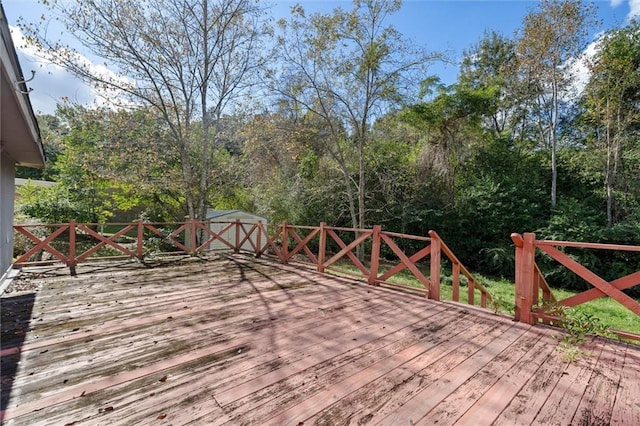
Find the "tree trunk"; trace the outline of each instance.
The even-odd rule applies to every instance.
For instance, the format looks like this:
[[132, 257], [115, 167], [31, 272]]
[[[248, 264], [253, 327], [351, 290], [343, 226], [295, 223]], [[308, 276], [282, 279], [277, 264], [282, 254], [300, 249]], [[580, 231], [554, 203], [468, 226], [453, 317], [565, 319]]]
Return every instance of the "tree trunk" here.
[[552, 178], [551, 187], [551, 203], [552, 207], [555, 207], [557, 203], [557, 140], [558, 115], [559, 111], [558, 86], [557, 75], [554, 73], [552, 88], [552, 98], [553, 108], [550, 133], [551, 155]]
[[607, 131], [607, 153], [605, 175], [605, 186], [607, 199], [606, 206], [607, 223], [607, 227], [611, 227], [613, 220], [613, 197], [612, 174], [612, 148], [610, 142], [609, 128]]
[[[606, 132], [605, 136], [606, 152], [605, 181], [605, 187], [607, 200], [606, 204], [607, 226], [608, 227], [612, 226], [613, 222], [613, 203], [612, 160], [613, 153], [612, 152], [613, 147], [612, 144], [612, 125], [610, 117], [606, 117], [605, 120]], [[609, 106], [609, 99], [607, 99], [607, 105], [606, 110], [608, 116]]]
[[[364, 150], [365, 142], [363, 134], [359, 139], [358, 150], [359, 156], [359, 160], [358, 197], [358, 228], [363, 229], [365, 228], [365, 165]], [[364, 246], [361, 244], [357, 246], [356, 254], [359, 260], [363, 261], [365, 256]], [[355, 238], [359, 237], [358, 233]]]

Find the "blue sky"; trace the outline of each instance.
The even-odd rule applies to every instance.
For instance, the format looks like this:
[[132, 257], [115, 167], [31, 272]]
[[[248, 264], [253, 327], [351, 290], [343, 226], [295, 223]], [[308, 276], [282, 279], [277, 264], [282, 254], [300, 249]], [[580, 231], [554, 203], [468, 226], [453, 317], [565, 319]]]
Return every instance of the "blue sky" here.
[[[405, 0], [400, 11], [390, 17], [388, 22], [396, 27], [412, 42], [426, 47], [430, 50], [446, 52], [451, 60], [455, 62], [461, 58], [463, 51], [478, 41], [486, 30], [496, 30], [505, 35], [512, 35], [521, 25], [523, 17], [536, 6], [537, 1], [511, 0], [492, 1], [472, 0]], [[52, 113], [62, 96], [79, 103], [89, 103], [93, 97], [92, 90], [68, 75], [64, 71], [35, 58], [32, 52], [25, 48], [14, 30], [14, 42], [18, 49], [21, 63], [25, 76], [30, 76], [32, 69], [36, 71], [36, 78], [27, 84], [32, 88], [31, 99], [36, 112]], [[593, 37], [604, 30], [625, 25], [630, 15], [640, 15], [640, 0], [604, 0], [595, 2], [602, 25], [591, 29]], [[1, 0], [10, 25], [14, 26], [20, 16], [29, 22], [37, 22], [46, 9], [35, 0]], [[303, 0], [299, 1], [275, 1], [272, 11], [276, 18], [287, 16], [290, 7], [299, 2], [310, 12], [327, 12], [336, 7], [351, 8], [351, 1], [337, 1]], [[431, 73], [439, 76], [444, 83], [449, 84], [455, 81], [458, 68], [454, 65], [437, 64], [431, 68]]]

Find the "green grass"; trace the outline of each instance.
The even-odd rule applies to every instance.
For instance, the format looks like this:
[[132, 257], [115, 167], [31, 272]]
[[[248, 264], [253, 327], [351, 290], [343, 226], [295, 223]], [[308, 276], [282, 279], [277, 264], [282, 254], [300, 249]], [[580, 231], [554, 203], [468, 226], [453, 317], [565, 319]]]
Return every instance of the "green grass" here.
[[[594, 315], [608, 328], [640, 334], [640, 316], [638, 316], [614, 300], [608, 297], [603, 297], [576, 307], [574, 311]], [[572, 292], [564, 289], [552, 289], [553, 293], [558, 301], [576, 294], [576, 292]]]
[[[640, 317], [610, 298], [603, 297], [584, 304], [575, 308], [576, 313], [583, 313], [592, 315], [598, 318], [602, 324], [608, 328], [612, 329], [640, 334]], [[514, 315], [515, 291], [515, 286], [513, 282], [505, 279], [497, 280], [474, 274], [475, 278], [484, 286], [496, 301], [494, 305], [488, 304], [487, 308], [508, 315]], [[407, 268], [392, 277], [389, 281], [393, 283], [415, 288], [425, 289]], [[447, 271], [442, 271], [441, 277], [440, 300], [447, 301], [452, 301], [452, 278]], [[360, 271], [348, 261], [343, 261], [330, 268], [329, 272], [348, 275], [359, 275]], [[460, 293], [460, 303], [467, 303], [467, 278], [461, 276]], [[563, 289], [552, 289], [553, 293], [557, 300], [561, 300], [578, 293]], [[480, 292], [476, 289], [475, 296], [475, 303], [478, 307], [480, 303]], [[428, 279], [429, 273], [428, 269], [419, 268]], [[380, 273], [389, 269], [381, 266]]]

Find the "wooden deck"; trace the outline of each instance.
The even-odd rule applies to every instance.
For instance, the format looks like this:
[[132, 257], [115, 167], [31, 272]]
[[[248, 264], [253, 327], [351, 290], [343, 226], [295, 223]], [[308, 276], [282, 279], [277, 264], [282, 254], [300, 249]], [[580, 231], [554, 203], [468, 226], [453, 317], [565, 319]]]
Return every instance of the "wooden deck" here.
[[2, 411], [4, 425], [221, 424], [280, 424], [495, 425], [539, 424], [576, 425], [640, 425], [640, 347], [597, 338], [583, 349], [590, 355], [568, 364], [556, 349], [558, 330], [519, 324], [507, 318], [452, 304], [434, 302], [415, 296], [241, 256], [234, 256], [212, 261], [182, 261], [158, 268], [131, 267], [123, 268], [83, 266], [78, 277], [57, 276], [43, 277], [41, 289], [34, 293], [9, 294], [2, 298]]

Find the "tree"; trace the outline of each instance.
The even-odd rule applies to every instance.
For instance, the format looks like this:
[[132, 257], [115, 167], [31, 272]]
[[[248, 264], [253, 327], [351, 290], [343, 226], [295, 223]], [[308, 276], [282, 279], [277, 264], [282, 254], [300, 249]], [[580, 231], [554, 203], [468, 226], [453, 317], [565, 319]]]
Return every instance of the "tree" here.
[[384, 25], [386, 18], [400, 8], [401, 1], [355, 0], [351, 12], [336, 8], [331, 14], [313, 14], [308, 18], [300, 5], [292, 8], [293, 17], [289, 21], [281, 20], [279, 24], [282, 32], [278, 40], [284, 67], [272, 86], [293, 108], [306, 111], [318, 117], [328, 131], [325, 148], [338, 166], [343, 179], [352, 226], [363, 229], [366, 225], [366, 167], [365, 150], [370, 141], [371, 127], [376, 119], [402, 100], [409, 100], [407, 89], [415, 87], [413, 76], [435, 57], [411, 48], [393, 27]]
[[55, 175], [52, 169], [49, 165], [55, 162], [58, 156], [63, 150], [61, 139], [64, 135], [68, 133], [68, 129], [57, 115], [38, 115], [37, 118], [45, 152], [45, 168], [41, 169], [37, 169], [29, 167], [19, 166], [16, 167], [16, 177], [20, 178], [42, 180], [55, 180]]
[[442, 202], [449, 205], [453, 202], [455, 194], [455, 175], [476, 147], [482, 146], [485, 140], [492, 136], [482, 126], [483, 118], [491, 115], [495, 110], [498, 93], [491, 88], [483, 87], [474, 89], [464, 84], [456, 84], [449, 86], [442, 85], [436, 77], [423, 82], [423, 92], [431, 94], [431, 99], [405, 108], [399, 115], [401, 119], [423, 132], [423, 143], [420, 155], [422, 166], [439, 179]]
[[45, 37], [46, 25], [23, 25], [29, 41], [38, 47], [43, 55], [99, 88], [109, 90], [110, 99], [126, 106], [140, 103], [153, 107], [159, 114], [170, 131], [173, 147], [180, 156], [183, 189], [190, 218], [204, 218], [211, 189], [218, 122], [224, 111], [241, 97], [254, 81], [253, 77], [262, 64], [259, 45], [262, 32], [260, 21], [262, 9], [255, 0], [89, 0], [60, 1], [48, 1], [51, 11], [74, 37], [93, 55], [104, 60], [109, 69], [94, 67], [71, 47]]
[[[274, 222], [288, 221], [295, 223], [309, 219], [307, 213], [315, 203], [314, 197], [307, 192], [307, 185], [319, 171], [320, 152], [314, 152], [314, 147], [319, 146], [318, 136], [321, 132], [314, 127], [313, 116], [297, 117], [286, 109], [286, 104], [282, 104], [281, 109], [275, 112], [254, 115], [246, 122], [241, 130], [241, 136], [244, 140], [243, 153], [243, 165], [246, 172], [245, 182], [256, 205], [256, 210]], [[329, 213], [324, 208], [320, 215], [319, 221], [331, 219], [321, 215]]]
[[[55, 117], [45, 116], [45, 123], [55, 123], [56, 133], [56, 155], [47, 162], [44, 172], [45, 176], [57, 182], [55, 186], [45, 190], [36, 186], [22, 192], [22, 211], [31, 216], [56, 223], [74, 219], [90, 223], [102, 222], [119, 214], [119, 220], [132, 220], [142, 215], [153, 220], [181, 220], [186, 214], [184, 199], [178, 183], [180, 179], [179, 156], [170, 146], [167, 128], [150, 107], [127, 111], [66, 105], [58, 107]], [[46, 132], [48, 141], [52, 132], [51, 128]]]
[[425, 229], [419, 211], [435, 199], [431, 186], [437, 177], [425, 174], [425, 168], [421, 166], [420, 158], [422, 131], [400, 119], [399, 114], [391, 113], [377, 120], [373, 128], [371, 140], [366, 153], [367, 171], [370, 177], [367, 183], [369, 218], [373, 223], [381, 224], [385, 229], [403, 233], [426, 233], [430, 228]]
[[600, 39], [596, 55], [591, 64], [591, 76], [584, 93], [585, 119], [594, 128], [596, 147], [601, 147], [605, 150], [604, 171], [604, 183], [607, 201], [606, 206], [607, 226], [611, 227], [615, 220], [615, 193], [620, 184], [619, 177], [623, 155], [627, 147], [632, 146], [633, 138], [638, 138], [640, 131], [640, 72], [640, 21], [633, 20], [624, 28], [609, 31]]
[[557, 202], [557, 149], [559, 137], [559, 127], [562, 103], [568, 99], [572, 87], [571, 62], [577, 59], [586, 46], [587, 31], [593, 20], [594, 9], [578, 0], [545, 0], [540, 3], [538, 9], [527, 14], [524, 19], [524, 26], [518, 41], [517, 50], [520, 74], [524, 81], [526, 90], [523, 94], [523, 100], [528, 101], [531, 114], [538, 129], [540, 143], [551, 151], [551, 203], [554, 207]]
[[505, 131], [513, 131], [517, 124], [519, 117], [519, 105], [515, 94], [517, 85], [517, 80], [514, 72], [516, 65], [516, 43], [494, 31], [484, 33], [480, 41], [465, 52], [460, 68], [459, 85], [475, 91], [481, 91], [494, 94], [493, 100], [487, 113], [486, 126], [494, 132], [497, 138]]

